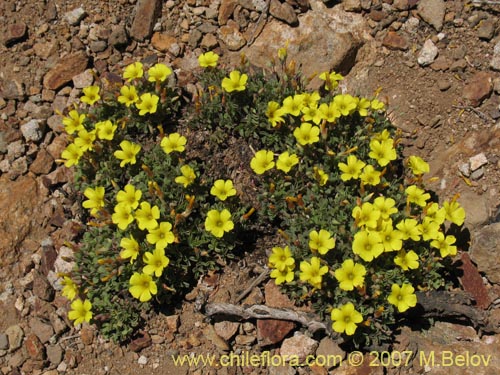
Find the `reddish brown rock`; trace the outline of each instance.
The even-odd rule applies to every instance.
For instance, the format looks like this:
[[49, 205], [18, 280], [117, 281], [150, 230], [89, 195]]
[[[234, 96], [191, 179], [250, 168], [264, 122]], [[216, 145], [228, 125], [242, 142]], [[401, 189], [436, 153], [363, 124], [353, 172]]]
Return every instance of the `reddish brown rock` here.
[[286, 3], [281, 3], [277, 0], [271, 0], [270, 4], [269, 13], [274, 17], [285, 22], [290, 25], [294, 26], [298, 24], [298, 19], [296, 14], [293, 8], [290, 4]]
[[46, 359], [45, 358], [45, 350], [44, 346], [39, 339], [35, 334], [32, 333], [27, 336], [25, 341], [24, 344], [28, 354], [31, 359], [40, 360]]
[[146, 348], [152, 345], [152, 341], [151, 337], [148, 332], [142, 331], [141, 330], [140, 335], [140, 336], [133, 340], [132, 341], [129, 346], [129, 349], [135, 352], [138, 352], [145, 348]]
[[490, 96], [493, 89], [492, 78], [490, 74], [486, 72], [478, 72], [471, 78], [464, 88], [463, 93], [463, 97], [469, 101], [472, 106], [476, 107], [480, 105], [484, 99]]
[[389, 31], [382, 41], [382, 44], [386, 47], [390, 49], [397, 50], [403, 50], [403, 51], [408, 49], [408, 43], [407, 39], [403, 36], [399, 35], [397, 32], [393, 31]]
[[246, 43], [246, 41], [242, 33], [238, 29], [238, 27], [234, 21], [228, 22], [228, 24], [223, 26], [219, 29], [219, 37], [227, 47], [231, 51], [236, 51], [242, 48]]
[[264, 290], [265, 296], [265, 304], [270, 307], [281, 308], [290, 308], [294, 307], [293, 302], [284, 294], [280, 291], [279, 287], [275, 284], [274, 280], [271, 280], [266, 283]]
[[7, 27], [7, 31], [4, 37], [4, 44], [9, 47], [10, 46], [24, 39], [27, 35], [27, 25], [23, 22], [19, 22], [11, 25]]
[[80, 337], [82, 341], [83, 344], [87, 346], [92, 345], [94, 338], [94, 329], [90, 326], [86, 324], [84, 324], [80, 332]]
[[462, 253], [461, 258], [462, 265], [459, 267], [463, 270], [463, 274], [460, 278], [462, 284], [465, 291], [469, 293], [473, 297], [476, 302], [476, 306], [482, 309], [486, 309], [491, 303], [488, 291], [485, 286], [482, 278], [474, 264], [472, 262], [468, 253]]
[[214, 325], [215, 332], [222, 338], [227, 341], [231, 340], [231, 339], [237, 332], [240, 326], [240, 323], [236, 322], [226, 321], [222, 321], [220, 322], [216, 322]]
[[237, 0], [222, 0], [219, 9], [218, 18], [218, 22], [220, 26], [221, 26], [225, 25], [233, 13], [235, 8], [237, 4]]
[[275, 344], [281, 342], [295, 327], [295, 323], [290, 321], [279, 320], [269, 319], [261, 319], [257, 321], [257, 337], [260, 346], [266, 346]]
[[44, 88], [51, 90], [56, 90], [63, 86], [72, 80], [73, 77], [83, 72], [87, 68], [88, 62], [88, 58], [85, 52], [81, 51], [76, 53], [71, 54], [64, 57], [44, 76], [43, 83]]
[[54, 160], [50, 154], [45, 149], [41, 149], [37, 154], [36, 158], [30, 166], [29, 169], [31, 172], [37, 175], [50, 173]]
[[162, 52], [166, 52], [170, 49], [173, 44], [177, 43], [177, 39], [173, 36], [157, 32], [155, 32], [152, 37], [151, 42], [152, 46], [157, 50]]
[[162, 2], [161, 0], [139, 0], [136, 7], [136, 11], [135, 15], [130, 32], [130, 36], [134, 39], [138, 41], [143, 41], [151, 36], [153, 31], [153, 28], [157, 18], [161, 12]]
[[383, 11], [377, 10], [374, 9], [373, 11], [372, 9], [368, 15], [371, 19], [377, 22], [381, 21], [387, 17], [387, 13]]

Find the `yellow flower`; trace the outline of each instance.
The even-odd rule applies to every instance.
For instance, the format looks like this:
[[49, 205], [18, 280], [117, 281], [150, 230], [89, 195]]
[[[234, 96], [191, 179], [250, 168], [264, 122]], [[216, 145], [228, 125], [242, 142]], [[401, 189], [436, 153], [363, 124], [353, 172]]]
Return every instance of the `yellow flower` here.
[[325, 81], [325, 89], [331, 91], [338, 87], [338, 81], [343, 80], [343, 76], [340, 74], [333, 71], [331, 73], [327, 71], [325, 71], [319, 75], [319, 79]]
[[347, 159], [347, 163], [338, 163], [339, 169], [343, 172], [340, 177], [343, 181], [347, 181], [351, 179], [358, 179], [362, 171], [366, 164], [362, 161], [357, 159], [357, 157], [353, 155], [349, 155]]
[[75, 299], [71, 304], [71, 309], [68, 313], [68, 317], [70, 320], [74, 320], [74, 325], [76, 326], [84, 322], [90, 322], [93, 315], [91, 310], [92, 306], [90, 301], [86, 299], [83, 301], [80, 299]]
[[84, 114], [79, 114], [76, 110], [72, 110], [68, 113], [69, 117], [64, 117], [62, 121], [66, 131], [68, 134], [72, 134], [81, 130], [85, 128], [83, 126], [84, 119], [85, 121], [86, 115]]
[[127, 140], [125, 140], [120, 143], [121, 150], [115, 151], [113, 155], [118, 159], [121, 160], [120, 167], [124, 167], [127, 164], [132, 164], [132, 165], [136, 163], [136, 156], [139, 152], [141, 150], [141, 146]]
[[446, 201], [443, 203], [443, 207], [445, 211], [446, 215], [446, 220], [448, 220], [453, 223], [459, 226], [460, 226], [464, 223], [465, 217], [465, 211], [461, 205], [455, 200], [449, 201], [451, 202]]
[[183, 165], [180, 169], [182, 175], [175, 178], [175, 182], [179, 184], [182, 184], [185, 188], [191, 184], [193, 183], [196, 178], [196, 176], [195, 172], [191, 166], [187, 165]]
[[340, 268], [335, 271], [335, 277], [339, 283], [339, 288], [345, 291], [352, 291], [356, 287], [362, 287], [364, 283], [364, 277], [366, 273], [366, 269], [363, 265], [355, 263], [352, 259], [346, 259], [342, 264]]
[[134, 79], [138, 79], [143, 77], [143, 67], [142, 63], [138, 62], [134, 62], [126, 67], [123, 74], [123, 78], [127, 80], [129, 82]]
[[425, 217], [433, 221], [439, 225], [443, 224], [446, 218], [446, 211], [444, 207], [439, 208], [439, 207], [438, 203], [434, 202], [429, 204], [425, 211], [426, 216]]
[[138, 299], [142, 302], [145, 302], [151, 300], [152, 296], [157, 294], [157, 286], [150, 275], [142, 274], [135, 272], [131, 277], [129, 282], [130, 284], [129, 291], [133, 297]]
[[416, 269], [419, 267], [418, 256], [412, 249], [408, 252], [402, 249], [394, 259], [394, 263], [399, 266], [405, 271], [409, 270], [410, 269]]
[[164, 151], [164, 152], [168, 154], [172, 152], [182, 152], [185, 150], [185, 146], [187, 142], [187, 139], [183, 136], [182, 136], [178, 133], [172, 133], [167, 136], [164, 137], [161, 141], [160, 145]]
[[97, 137], [102, 140], [113, 140], [114, 136], [114, 134], [117, 128], [117, 127], [116, 123], [115, 125], [109, 120], [105, 120], [107, 121], [96, 122], [95, 127], [97, 133]]
[[335, 105], [340, 112], [342, 116], [347, 116], [351, 114], [356, 110], [357, 106], [356, 100], [351, 95], [345, 94], [339, 94], [341, 95], [336, 95], [333, 99], [333, 103], [334, 101]]
[[357, 110], [360, 116], [364, 117], [368, 115], [368, 111], [370, 108], [371, 103], [370, 102], [368, 99], [364, 98], [359, 98], [357, 102], [357, 106], [356, 110]]
[[291, 169], [294, 166], [299, 163], [299, 159], [297, 155], [296, 154], [292, 154], [290, 155], [288, 151], [285, 151], [278, 156], [278, 159], [276, 163], [276, 168], [283, 171], [283, 172], [288, 173]]
[[349, 336], [354, 334], [357, 328], [357, 324], [361, 323], [363, 319], [362, 315], [356, 310], [353, 304], [349, 302], [331, 311], [331, 318], [333, 322], [332, 327], [335, 332], [340, 333], [344, 333]]
[[137, 102], [139, 99], [136, 88], [133, 86], [122, 86], [120, 90], [120, 96], [118, 96], [118, 102], [124, 104], [128, 107], [133, 104]]
[[341, 115], [341, 114], [335, 103], [336, 102], [331, 101], [329, 104], [325, 103], [320, 104], [319, 109], [318, 109], [321, 114], [322, 119], [323, 119], [330, 123], [334, 123]]
[[94, 189], [90, 187], [87, 187], [84, 192], [84, 194], [88, 199], [83, 202], [82, 205], [83, 207], [92, 210], [89, 212], [93, 215], [97, 214], [105, 205], [104, 199], [105, 191], [104, 187], [99, 187], [99, 186]]
[[124, 190], [120, 190], [116, 195], [116, 199], [119, 204], [128, 205], [131, 210], [136, 209], [142, 196], [142, 190], [136, 190], [134, 186], [128, 183], [124, 188]]
[[215, 196], [222, 201], [225, 201], [228, 197], [237, 195], [236, 194], [236, 190], [234, 189], [233, 182], [230, 180], [224, 180], [220, 179], [215, 181], [210, 191], [211, 195]]
[[388, 302], [397, 307], [399, 312], [404, 312], [410, 308], [416, 306], [417, 301], [417, 297], [414, 293], [414, 287], [410, 284], [404, 283], [401, 287], [397, 284], [393, 284], [391, 288], [392, 289], [391, 293], [388, 298]]
[[61, 294], [69, 300], [71, 301], [75, 299], [75, 298], [78, 293], [78, 288], [76, 284], [74, 283], [72, 279], [67, 276], [64, 276], [62, 282], [61, 280], [61, 284], [64, 286], [63, 287]]
[[88, 104], [92, 106], [94, 103], [100, 99], [99, 90], [101, 89], [97, 86], [90, 86], [82, 89], [84, 95], [79, 99], [83, 102]]
[[79, 130], [77, 139], [76, 137], [73, 143], [77, 146], [84, 152], [88, 150], [92, 150], [94, 141], [95, 141], [96, 135], [96, 131], [94, 130], [89, 132], [85, 129], [84, 128], [80, 130]]
[[430, 194], [425, 192], [424, 190], [419, 188], [415, 185], [411, 185], [406, 188], [405, 192], [407, 196], [407, 201], [410, 203], [414, 203], [418, 205], [419, 206], [424, 207], [427, 205], [427, 201], [431, 198]]
[[383, 110], [385, 108], [385, 104], [382, 102], [376, 99], [373, 99], [371, 102], [371, 108], [374, 110]]
[[207, 212], [207, 217], [205, 221], [205, 229], [209, 232], [216, 237], [221, 238], [225, 232], [229, 232], [234, 228], [234, 224], [231, 219], [231, 213], [226, 209], [219, 211], [214, 209]]
[[323, 171], [322, 169], [315, 167], [313, 167], [313, 171], [315, 180], [317, 181], [320, 186], [325, 186], [329, 178], [328, 174]]
[[335, 238], [332, 238], [330, 233], [326, 230], [322, 229], [318, 232], [314, 230], [309, 233], [309, 246], [311, 250], [319, 251], [319, 254], [324, 255], [330, 250], [334, 249], [335, 245]]
[[260, 175], [273, 168], [275, 164], [274, 161], [274, 155], [272, 151], [262, 150], [256, 152], [254, 156], [251, 160], [250, 166], [255, 173]]
[[361, 172], [360, 178], [363, 184], [368, 185], [372, 185], [377, 186], [380, 182], [380, 180], [381, 172], [374, 169], [375, 168], [371, 165], [366, 165], [363, 169], [362, 174]]
[[302, 261], [300, 264], [300, 280], [305, 281], [312, 285], [314, 288], [321, 289], [322, 276], [328, 272], [328, 266], [321, 266], [320, 259], [316, 257], [312, 257], [310, 263], [306, 261]]
[[408, 218], [403, 220], [399, 222], [396, 226], [401, 233], [403, 237], [403, 241], [404, 240], [412, 239], [414, 241], [419, 241], [420, 237], [420, 232], [419, 228], [418, 223], [415, 219]]
[[318, 107], [317, 104], [313, 104], [309, 106], [304, 106], [302, 110], [303, 116], [303, 120], [307, 122], [307, 121], [311, 121], [317, 125], [318, 125], [322, 122], [323, 116]]
[[130, 263], [132, 264], [136, 259], [139, 254], [139, 250], [140, 250], [138, 242], [137, 242], [133, 236], [134, 235], [130, 235], [130, 237], [126, 238], [127, 237], [122, 238], [120, 242], [120, 246], [124, 249], [120, 252], [120, 256], [123, 260], [124, 259], [130, 258]]
[[305, 96], [302, 94], [295, 94], [297, 95], [287, 97], [283, 100], [283, 104], [282, 108], [285, 113], [294, 116], [299, 116], [304, 105], [304, 100]]
[[421, 234], [424, 241], [434, 240], [438, 237], [439, 229], [440, 228], [439, 224], [428, 217], [424, 217], [421, 224], [419, 224], [419, 229]]
[[61, 158], [65, 160], [65, 166], [69, 168], [73, 165], [79, 164], [78, 163], [80, 158], [83, 154], [83, 152], [78, 146], [73, 143], [70, 143], [65, 149], [62, 153]]
[[146, 94], [141, 95], [140, 100], [136, 105], [137, 109], [139, 109], [139, 115], [142, 116], [146, 114], [147, 113], [154, 114], [157, 110], [157, 106], [159, 99], [158, 95], [148, 93], [144, 93]]
[[271, 278], [275, 279], [275, 285], [279, 285], [285, 282], [289, 283], [293, 281], [294, 277], [294, 273], [293, 268], [286, 267], [285, 269], [281, 270], [280, 270], [276, 268], [271, 271], [270, 276]]
[[311, 93], [303, 93], [303, 105], [302, 112], [304, 112], [304, 109], [308, 107], [316, 107], [317, 109], [318, 103], [321, 98], [320, 94], [316, 91], [315, 91]]
[[277, 247], [272, 247], [272, 253], [269, 257], [269, 263], [270, 267], [274, 268], [282, 272], [283, 272], [287, 269], [294, 269], [295, 265], [295, 261], [288, 246], [285, 246], [285, 248]]
[[408, 160], [408, 165], [409, 167], [412, 171], [414, 175], [418, 176], [429, 172], [430, 170], [429, 164], [426, 162], [421, 158], [417, 156], [410, 156]]
[[166, 79], [172, 74], [172, 70], [167, 66], [166, 65], [161, 63], [157, 63], [148, 70], [148, 81], [153, 82], [162, 82]]
[[[146, 239], [149, 243], [155, 245], [155, 249], [163, 249], [167, 247], [167, 245], [172, 243], [175, 241], [175, 237], [172, 231], [172, 224], [168, 222], [161, 222], [157, 227], [153, 229], [149, 229], [149, 233], [147, 234]], [[143, 272], [147, 273], [146, 271]]]
[[375, 199], [373, 204], [375, 208], [379, 210], [380, 214], [380, 217], [385, 220], [390, 218], [390, 215], [394, 214], [398, 212], [397, 208], [395, 206], [396, 203], [394, 199], [390, 198], [386, 198], [382, 196], [380, 196]]
[[152, 252], [154, 253], [148, 252], [144, 253], [143, 261], [147, 265], [143, 267], [143, 273], [147, 275], [155, 275], [156, 277], [160, 277], [162, 273], [164, 268], [168, 266], [170, 260], [165, 255], [164, 249], [156, 247], [157, 248]]
[[357, 227], [361, 227], [365, 226], [369, 228], [376, 228], [378, 220], [380, 217], [380, 211], [372, 204], [368, 202], [364, 202], [361, 207], [359, 206], [354, 207], [352, 213], [352, 217], [355, 219]]
[[156, 206], [151, 207], [151, 205], [147, 202], [141, 202], [140, 207], [135, 213], [135, 218], [137, 222], [139, 229], [144, 230], [151, 230], [155, 229], [158, 225], [157, 219], [159, 219], [160, 215], [160, 209]]
[[457, 247], [452, 245], [456, 242], [455, 236], [451, 235], [444, 236], [443, 232], [439, 232], [435, 239], [431, 242], [431, 246], [435, 248], [439, 249], [440, 253], [443, 258], [447, 256], [455, 256], [457, 253]]
[[387, 165], [391, 160], [396, 160], [397, 156], [396, 151], [394, 148], [392, 139], [387, 140], [383, 141], [379, 141], [375, 139], [371, 139], [370, 146], [371, 152], [370, 150], [369, 156], [373, 159], [377, 160], [378, 164], [383, 167]]
[[293, 134], [299, 144], [302, 145], [312, 144], [319, 141], [320, 128], [309, 123], [302, 123], [300, 127], [295, 128]]
[[278, 103], [274, 101], [270, 101], [267, 108], [266, 115], [268, 119], [272, 126], [272, 127], [276, 127], [279, 123], [285, 122], [282, 116], [286, 114], [284, 110], [280, 107], [279, 103]]
[[229, 93], [235, 91], [244, 91], [246, 88], [246, 83], [248, 78], [247, 74], [242, 74], [238, 71], [236, 70], [231, 72], [230, 73], [229, 77], [230, 78], [226, 77], [222, 80], [222, 88]]
[[201, 54], [198, 58], [199, 66], [205, 68], [210, 67], [214, 68], [218, 65], [217, 64], [219, 57], [220, 56], [211, 51]]
[[360, 231], [354, 235], [354, 239], [352, 244], [352, 248], [353, 252], [361, 257], [364, 261], [369, 262], [381, 255], [384, 251], [384, 245], [382, 244], [382, 240], [379, 233], [375, 232]]
[[386, 224], [382, 230], [378, 232], [381, 238], [384, 249], [385, 252], [396, 251], [400, 250], [402, 248], [402, 244], [403, 234], [399, 231], [394, 229], [392, 225], [392, 221]]
[[117, 204], [114, 208], [114, 212], [112, 215], [112, 222], [117, 225], [120, 230], [126, 230], [129, 225], [135, 220], [131, 212], [130, 206], [126, 204]]

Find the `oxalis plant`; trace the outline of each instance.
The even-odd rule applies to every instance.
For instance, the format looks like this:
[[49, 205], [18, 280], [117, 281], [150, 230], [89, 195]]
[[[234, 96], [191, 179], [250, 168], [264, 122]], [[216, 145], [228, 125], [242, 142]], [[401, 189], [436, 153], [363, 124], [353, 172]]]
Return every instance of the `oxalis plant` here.
[[[430, 166], [418, 156], [401, 157], [400, 134], [393, 128], [385, 112], [385, 104], [375, 97], [367, 98], [339, 93], [338, 86], [343, 77], [336, 72], [323, 72], [317, 77], [324, 82], [318, 91], [306, 90], [309, 80], [301, 76], [293, 61], [288, 61], [286, 48], [282, 48], [268, 69], [253, 68], [243, 56], [239, 69], [230, 71], [218, 65], [218, 56], [210, 51], [199, 56], [198, 91], [192, 101], [183, 101], [183, 90], [174, 86], [171, 68], [161, 63], [146, 67], [137, 61], [124, 69], [119, 85], [103, 81], [84, 89], [80, 102], [62, 119], [71, 141], [61, 156], [66, 166], [75, 168], [76, 188], [82, 193], [82, 205], [86, 212], [86, 230], [75, 250], [76, 269], [70, 274], [61, 276], [64, 294], [71, 302], [69, 317], [76, 324], [95, 321], [104, 335], [119, 341], [129, 339], [141, 322], [141, 313], [168, 305], [172, 298], [184, 294], [202, 274], [222, 266], [235, 256], [235, 251], [248, 245], [247, 239], [259, 234], [274, 235], [267, 251], [271, 278], [298, 304], [308, 304], [323, 318], [331, 319], [332, 330], [357, 346], [386, 341], [408, 311], [418, 303], [415, 291], [435, 290], [451, 286], [451, 258], [457, 254], [455, 231], [464, 224], [465, 212], [455, 199], [439, 204], [436, 196], [425, 189], [424, 180]], [[197, 147], [194, 136], [201, 133], [215, 155], [239, 138], [251, 155], [239, 163], [240, 170], [218, 168], [215, 160], [188, 152]], [[233, 180], [246, 172], [249, 176], [244, 184]]]

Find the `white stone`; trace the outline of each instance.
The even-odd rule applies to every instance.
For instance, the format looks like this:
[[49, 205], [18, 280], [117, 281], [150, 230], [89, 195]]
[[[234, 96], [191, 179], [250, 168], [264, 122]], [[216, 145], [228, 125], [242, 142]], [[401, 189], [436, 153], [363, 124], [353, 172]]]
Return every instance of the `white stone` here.
[[430, 65], [436, 58], [438, 54], [438, 49], [434, 44], [431, 39], [428, 39], [424, 44], [419, 54], [417, 61], [419, 65], [424, 66]]
[[470, 167], [471, 171], [475, 171], [478, 169], [482, 166], [488, 163], [488, 160], [485, 154], [483, 153], [481, 153], [469, 158]]
[[142, 365], [146, 365], [148, 361], [148, 358], [143, 355], [141, 355], [138, 359], [138, 364]]
[[41, 120], [33, 119], [28, 122], [24, 124], [20, 127], [23, 136], [27, 142], [34, 141], [32, 142], [37, 142], [41, 140], [43, 136], [44, 122]]
[[74, 9], [73, 10], [66, 13], [65, 13], [64, 17], [69, 24], [73, 26], [74, 26], [80, 23], [80, 22], [87, 14], [83, 8], [79, 7]]

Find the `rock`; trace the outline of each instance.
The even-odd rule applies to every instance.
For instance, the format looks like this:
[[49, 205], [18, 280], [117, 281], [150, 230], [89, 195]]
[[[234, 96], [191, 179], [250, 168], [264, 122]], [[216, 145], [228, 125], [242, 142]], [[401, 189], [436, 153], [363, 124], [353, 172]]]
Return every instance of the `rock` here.
[[92, 69], [88, 69], [72, 77], [73, 85], [75, 88], [80, 89], [90, 86], [91, 86], [94, 81], [94, 77]]
[[14, 79], [0, 79], [0, 95], [3, 99], [8, 100], [24, 100], [25, 96], [25, 91], [24, 84]]
[[116, 48], [119, 48], [128, 44], [128, 35], [126, 29], [124, 25], [120, 24], [121, 25], [113, 25], [111, 29], [111, 32], [108, 38], [108, 44]]
[[488, 291], [483, 282], [483, 280], [476, 267], [472, 263], [470, 257], [468, 253], [465, 252], [461, 254], [461, 264], [459, 268], [464, 272], [460, 277], [461, 283], [465, 291], [471, 295], [474, 299], [477, 307], [483, 309], [487, 309], [491, 303], [491, 299], [489, 298]]
[[298, 373], [297, 372], [293, 366], [286, 364], [282, 365], [275, 365], [268, 367], [268, 371], [267, 369], [269, 375], [295, 375]]
[[[294, 28], [281, 22], [272, 20], [266, 24], [262, 32], [252, 45], [243, 50], [249, 61], [258, 66], [265, 67], [271, 59], [276, 59], [278, 49], [285, 46], [287, 40], [294, 40], [288, 47], [288, 55], [296, 61], [305, 77], [309, 77], [320, 72], [333, 70], [346, 74], [354, 65], [357, 52], [363, 43], [370, 38], [367, 23], [360, 14], [345, 12], [337, 7], [320, 10], [311, 10], [299, 16], [300, 27]], [[317, 80], [318, 87], [321, 82]]]
[[188, 44], [193, 49], [197, 47], [199, 42], [202, 38], [202, 32], [197, 29], [194, 30], [192, 30], [189, 35]]
[[440, 91], [444, 91], [448, 90], [451, 86], [451, 83], [449, 81], [445, 79], [440, 79], [442, 80], [438, 80], [437, 84]]
[[280, 351], [280, 355], [283, 356], [298, 358], [298, 361], [301, 362], [305, 361], [309, 356], [314, 354], [318, 346], [318, 342], [307, 336], [301, 333], [297, 333], [292, 337], [284, 340], [281, 346]]
[[404, 11], [409, 9], [409, 1], [407, 0], [394, 0], [393, 5], [394, 8], [400, 11]]
[[155, 32], [152, 37], [151, 42], [153, 47], [157, 50], [162, 52], [166, 52], [170, 49], [173, 44], [177, 43], [177, 39], [173, 36], [157, 32]]
[[436, 71], [445, 71], [449, 69], [452, 63], [450, 60], [449, 60], [444, 56], [440, 56], [430, 65], [431, 69], [432, 69]]
[[28, 169], [27, 160], [26, 156], [23, 156], [13, 161], [10, 166], [10, 171], [9, 169], [8, 175], [11, 180], [15, 180], [16, 179], [20, 176], [25, 174], [26, 173]]
[[496, 23], [494, 19], [490, 18], [485, 19], [487, 20], [481, 21], [479, 28], [477, 30], [477, 34], [480, 39], [487, 40], [487, 41], [491, 40], [494, 36], [496, 27]]
[[214, 325], [215, 332], [222, 338], [227, 341], [230, 341], [232, 337], [236, 334], [240, 326], [240, 323], [236, 322], [226, 321], [222, 321], [220, 322], [216, 322]]
[[239, 0], [238, 3], [244, 8], [252, 11], [263, 12], [266, 8], [266, 0], [249, 0], [251, 1], [245, 0]]
[[204, 336], [210, 341], [218, 348], [224, 351], [229, 351], [230, 347], [226, 341], [216, 333], [215, 329], [212, 325], [208, 325], [203, 331]]
[[53, 139], [53, 140], [49, 146], [47, 146], [47, 151], [54, 160], [60, 158], [62, 152], [65, 148], [68, 142], [67, 139], [67, 134], [61, 134]]
[[47, 120], [47, 124], [49, 128], [53, 131], [57, 133], [61, 133], [64, 132], [64, 126], [62, 122], [62, 116], [58, 115], [52, 115], [54, 116], [50, 116]]
[[408, 49], [408, 43], [407, 39], [403, 36], [399, 35], [397, 32], [393, 31], [389, 31], [384, 38], [382, 42], [382, 44], [386, 47], [390, 49], [397, 50], [403, 50], [403, 51]]
[[144, 331], [140, 331], [139, 336], [130, 342], [129, 349], [137, 353], [146, 348], [152, 345], [152, 341], [151, 337], [148, 332]]
[[500, 284], [500, 260], [497, 255], [500, 251], [500, 223], [494, 223], [481, 228], [473, 239], [470, 251], [470, 256], [472, 260], [477, 266], [479, 271], [485, 274], [488, 280], [493, 283]]
[[218, 32], [219, 39], [223, 42], [230, 51], [237, 51], [241, 49], [246, 43], [246, 41], [242, 33], [238, 29], [236, 23], [232, 22], [228, 22], [228, 24], [221, 27]]
[[[346, 355], [345, 351], [341, 349], [337, 343], [328, 337], [324, 337], [319, 343], [315, 353], [317, 358], [321, 357], [325, 358], [327, 362], [325, 366], [328, 369], [338, 366], [341, 364]], [[328, 359], [332, 358], [335, 360], [331, 361]]]
[[427, 39], [424, 44], [421, 50], [417, 59], [418, 64], [422, 66], [426, 66], [431, 64], [434, 61], [438, 54], [438, 49], [434, 44], [431, 39]]
[[479, 72], [474, 74], [463, 89], [463, 97], [469, 101], [472, 106], [476, 107], [480, 105], [484, 99], [490, 96], [493, 88], [492, 83], [492, 78], [490, 74], [486, 72]]
[[470, 174], [470, 178], [475, 181], [476, 181], [483, 177], [484, 175], [484, 168], [482, 167], [478, 169]]
[[78, 7], [64, 14], [64, 18], [68, 23], [68, 24], [72, 26], [76, 26], [80, 24], [80, 23], [87, 15], [86, 11], [81, 7]]
[[386, 12], [380, 10], [372, 9], [368, 15], [370, 19], [371, 19], [374, 21], [379, 22], [385, 19], [387, 19], [387, 15], [388, 16]]
[[39, 338], [42, 343], [47, 343], [54, 334], [54, 332], [52, 326], [38, 318], [31, 318], [29, 322], [29, 325], [32, 332], [33, 333]]
[[138, 0], [135, 10], [135, 15], [130, 32], [130, 36], [134, 39], [138, 41], [143, 41], [151, 36], [156, 20], [161, 13], [162, 1], [160, 0]]
[[148, 362], [148, 358], [143, 355], [142, 355], [138, 358], [137, 363], [140, 365], [146, 365]]
[[266, 346], [275, 344], [281, 342], [295, 327], [295, 323], [290, 321], [279, 320], [271, 319], [258, 319], [257, 322], [257, 337], [260, 346]]
[[237, 0], [222, 0], [220, 6], [219, 5], [218, 18], [218, 22], [220, 26], [221, 26], [225, 25], [233, 13], [235, 8], [237, 4]]
[[7, 149], [7, 155], [8, 159], [12, 161], [17, 158], [21, 157], [25, 152], [25, 144], [20, 140], [18, 141], [12, 142], [8, 144]]
[[479, 195], [469, 190], [462, 192], [458, 202], [462, 205], [465, 210], [466, 214], [465, 223], [464, 225], [468, 227], [479, 227], [485, 224], [489, 219], [489, 203], [487, 200], [485, 195]]
[[342, 5], [345, 11], [352, 12], [357, 12], [361, 10], [361, 1], [359, 0], [343, 0], [342, 3]]
[[27, 29], [28, 31], [27, 25], [23, 22], [18, 22], [11, 25], [7, 26], [7, 31], [4, 35], [4, 41], [3, 41], [5, 46], [9, 47], [18, 42], [23, 40], [27, 35]]
[[0, 333], [0, 350], [7, 350], [9, 349], [9, 345], [8, 336], [4, 333]]
[[493, 56], [490, 62], [490, 66], [493, 70], [500, 71], [500, 41], [498, 41], [495, 45], [494, 47]]
[[12, 325], [14, 326], [9, 326], [5, 331], [6, 336], [7, 334], [9, 346], [9, 351], [14, 351], [21, 347], [24, 337], [24, 332], [22, 328], [18, 325]]
[[73, 77], [83, 72], [87, 67], [89, 59], [83, 50], [64, 57], [44, 76], [43, 85], [46, 89], [56, 90], [72, 80]]
[[27, 353], [31, 359], [38, 360], [44, 360], [46, 355], [45, 352], [45, 348], [39, 339], [36, 335], [31, 333], [32, 334], [28, 334], [24, 343]]
[[[53, 312], [49, 315], [50, 322], [53, 328], [56, 335], [60, 335], [68, 329], [68, 325], [61, 318], [57, 313]], [[63, 313], [66, 314], [66, 312]], [[65, 297], [60, 297], [63, 298]]]
[[266, 284], [264, 288], [265, 298], [265, 304], [270, 307], [283, 308], [293, 308], [294, 306], [293, 302], [289, 298], [289, 297], [281, 292], [279, 288], [275, 283], [274, 280], [269, 280]]
[[263, 303], [264, 299], [262, 292], [259, 287], [254, 287], [256, 288], [253, 288], [249, 295], [245, 297], [242, 301], [242, 304], [247, 305], [255, 305]]
[[57, 51], [58, 44], [54, 42], [38, 42], [33, 45], [33, 50], [38, 57], [44, 60], [46, 60], [52, 55], [56, 53]]
[[57, 345], [48, 345], [46, 348], [46, 354], [47, 358], [52, 365], [57, 366], [62, 362], [64, 352], [60, 345], [55, 344]]
[[103, 40], [96, 40], [98, 41], [94, 41], [90, 42], [89, 47], [90, 45], [90, 50], [95, 53], [97, 53], [105, 51], [107, 47], [107, 42]]
[[470, 167], [471, 171], [475, 171], [476, 170], [482, 166], [488, 163], [488, 160], [485, 154], [484, 153], [480, 153], [470, 158], [469, 159]]
[[293, 8], [290, 4], [286, 3], [282, 3], [278, 0], [271, 0], [269, 9], [269, 13], [274, 17], [278, 19], [283, 21], [292, 26], [296, 26], [298, 23], [298, 19], [296, 14]]
[[458, 168], [460, 172], [461, 172], [463, 176], [468, 177], [470, 176], [471, 170], [470, 172], [470, 167], [469, 163], [461, 163]]
[[210, 33], [211, 34], [205, 34], [202, 39], [200, 45], [203, 48], [207, 50], [215, 49], [214, 48], [218, 46], [218, 41], [215, 35]]
[[47, 280], [45, 276], [35, 271], [33, 282], [33, 292], [36, 296], [45, 301], [50, 302], [53, 300], [55, 291]]
[[44, 134], [45, 122], [46, 121], [34, 119], [24, 124], [20, 127], [23, 136], [27, 142], [37, 142], [41, 140]]
[[417, 7], [417, 12], [420, 17], [426, 22], [432, 26], [438, 31], [442, 30], [446, 8], [446, 4], [444, 0], [419, 0]]
[[180, 325], [180, 316], [178, 315], [170, 315], [165, 318], [167, 327], [169, 328], [167, 329], [173, 333], [175, 333], [177, 332]]

